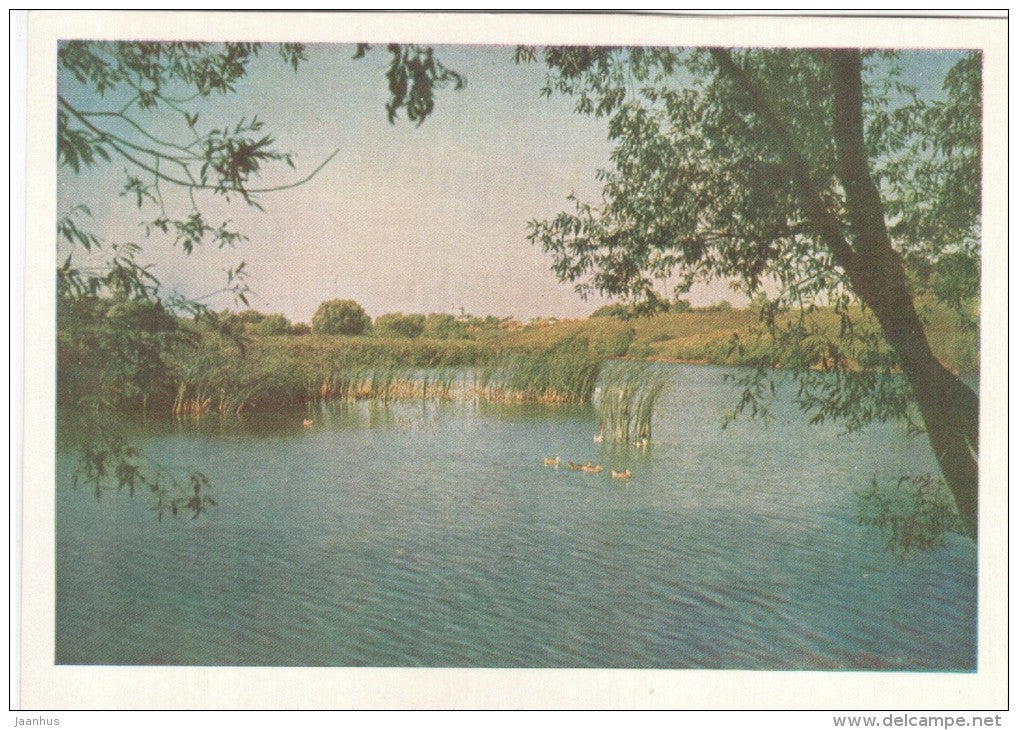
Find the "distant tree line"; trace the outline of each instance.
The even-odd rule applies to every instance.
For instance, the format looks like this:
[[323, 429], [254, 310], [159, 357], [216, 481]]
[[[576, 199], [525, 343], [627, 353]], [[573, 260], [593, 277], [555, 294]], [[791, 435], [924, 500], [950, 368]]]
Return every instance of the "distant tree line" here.
[[335, 299], [322, 302], [311, 319], [311, 323], [292, 322], [281, 314], [266, 314], [253, 309], [236, 312], [226, 311], [219, 313], [218, 318], [221, 325], [235, 332], [259, 336], [303, 335], [310, 334], [359, 336], [368, 335], [391, 338], [468, 339], [482, 339], [493, 336], [510, 322], [511, 318], [500, 318], [492, 315], [481, 317], [464, 314], [458, 316], [447, 313], [413, 313], [393, 312], [380, 315], [373, 320], [356, 300]]
[[[373, 320], [356, 300], [335, 299], [321, 302], [310, 323], [292, 322], [281, 314], [268, 314], [252, 309], [235, 312], [225, 311], [220, 314], [220, 322], [236, 331], [258, 336], [304, 335], [313, 333], [327, 335], [371, 335], [390, 338], [469, 339], [484, 339], [507, 327], [513, 320], [509, 317], [457, 315], [446, 313], [413, 313], [393, 312], [380, 315]], [[702, 307], [693, 307], [687, 299], [678, 298], [657, 309], [658, 313], [707, 312], [720, 312], [732, 310], [733, 306], [727, 299]], [[646, 313], [631, 305], [613, 302], [596, 310], [589, 316], [627, 318]]]
[[664, 300], [659, 301], [653, 310], [649, 311], [642, 306], [620, 303], [614, 303], [603, 306], [593, 312], [590, 317], [613, 317], [626, 318], [655, 313], [678, 313], [694, 311], [699, 312], [718, 312], [729, 311], [733, 309], [733, 305], [728, 300], [722, 300], [713, 304], [702, 307], [693, 307], [687, 299], [677, 298], [671, 302]]

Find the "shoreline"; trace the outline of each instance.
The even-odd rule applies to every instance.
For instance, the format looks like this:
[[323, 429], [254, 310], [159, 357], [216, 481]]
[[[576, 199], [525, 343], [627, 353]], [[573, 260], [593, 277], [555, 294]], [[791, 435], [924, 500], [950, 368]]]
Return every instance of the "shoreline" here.
[[[759, 331], [758, 313], [748, 310], [664, 314], [638, 319], [603, 317], [528, 325], [513, 330], [497, 325], [473, 330], [456, 337], [398, 337], [379, 334], [331, 335], [316, 333], [263, 334], [242, 326], [237, 340], [224, 340], [215, 332], [191, 323], [180, 323], [196, 343], [151, 353], [143, 371], [136, 373], [89, 347], [88, 335], [103, 322], [68, 323], [68, 337], [59, 342], [57, 391], [61, 408], [90, 403], [97, 395], [120, 405], [119, 410], [184, 413], [261, 411], [298, 406], [321, 400], [404, 400], [476, 398], [477, 394], [449, 393], [450, 389], [480, 388], [484, 400], [507, 402], [589, 402], [601, 368], [609, 361], [725, 368], [764, 367], [790, 372], [801, 367], [815, 371], [832, 369], [827, 347], [837, 334], [837, 320], [832, 311], [819, 311], [804, 346], [776, 354], [769, 339]], [[928, 336], [944, 366], [969, 381], [979, 383], [978, 334], [963, 328], [944, 310], [928, 324]], [[843, 369], [859, 371], [856, 358], [868, 358], [873, 372], [883, 371], [884, 356], [880, 347], [839, 354]], [[75, 327], [81, 327], [81, 340], [75, 338]]]

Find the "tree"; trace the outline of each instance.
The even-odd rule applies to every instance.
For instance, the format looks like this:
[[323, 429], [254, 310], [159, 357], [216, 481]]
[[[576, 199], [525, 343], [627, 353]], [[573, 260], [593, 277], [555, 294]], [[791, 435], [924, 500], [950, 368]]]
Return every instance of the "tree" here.
[[362, 335], [371, 327], [371, 320], [362, 307], [353, 300], [342, 300], [336, 299], [321, 303], [313, 316], [311, 324], [313, 333], [318, 334]]
[[[776, 354], [762, 363], [742, 402], [755, 407], [761, 378], [773, 373], [777, 363], [797, 368], [801, 404], [817, 420], [841, 418], [854, 428], [876, 419], [905, 416], [914, 402], [964, 524], [974, 538], [977, 531], [978, 397], [932, 355], [916, 306], [916, 294], [931, 291], [960, 301], [978, 294], [981, 73], [979, 53], [963, 54], [944, 79], [945, 99], [923, 99], [901, 79], [898, 57], [854, 50], [599, 48], [545, 48], [549, 77], [544, 92], [575, 95], [577, 112], [606, 117], [613, 146], [610, 169], [600, 171], [604, 200], [597, 206], [574, 200], [574, 211], [532, 224], [531, 238], [554, 256], [554, 271], [584, 293], [595, 291], [653, 304], [660, 299], [653, 282], [660, 277], [679, 276], [681, 293], [701, 279], [736, 278], [751, 297], [770, 281], [780, 293], [761, 315], [773, 338]], [[832, 305], [842, 321], [839, 334], [823, 334], [809, 319], [810, 310], [822, 301]], [[779, 325], [776, 312], [791, 305], [802, 314], [792, 325]], [[859, 303], [873, 314], [878, 327], [871, 328], [857, 315]], [[523, 47], [516, 52], [518, 61], [535, 60], [536, 49]]]
[[400, 312], [381, 315], [374, 320], [374, 333], [381, 336], [412, 338], [420, 337], [425, 327], [425, 316], [421, 314], [404, 314]]

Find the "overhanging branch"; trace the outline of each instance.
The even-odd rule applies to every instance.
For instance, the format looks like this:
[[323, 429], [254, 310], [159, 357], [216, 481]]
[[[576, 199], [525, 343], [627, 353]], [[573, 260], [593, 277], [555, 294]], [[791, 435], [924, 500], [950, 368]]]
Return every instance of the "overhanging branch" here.
[[337, 155], [342, 147], [338, 147], [321, 162], [317, 167], [304, 177], [291, 183], [263, 188], [248, 188], [243, 186], [201, 183], [190, 180], [184, 180], [169, 175], [141, 161], [122, 147], [130, 147], [144, 154], [174, 162], [182, 166], [190, 176], [189, 170], [185, 162], [175, 156], [164, 154], [158, 151], [136, 145], [94, 125], [78, 110], [59, 95], [57, 101], [83, 125], [95, 134], [118, 153], [133, 164], [150, 173], [157, 179], [193, 190], [208, 190], [224, 193], [238, 193], [251, 203], [250, 195], [281, 191], [298, 187], [310, 181]]

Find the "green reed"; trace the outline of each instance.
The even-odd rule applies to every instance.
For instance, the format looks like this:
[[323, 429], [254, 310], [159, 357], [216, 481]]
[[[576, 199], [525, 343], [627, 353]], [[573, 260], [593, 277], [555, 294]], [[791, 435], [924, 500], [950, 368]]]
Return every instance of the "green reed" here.
[[599, 413], [599, 435], [607, 440], [618, 443], [629, 442], [649, 442], [652, 436], [652, 424], [654, 409], [665, 387], [666, 382], [662, 374], [651, 365], [642, 362], [614, 361], [602, 368], [598, 386], [597, 406]]
[[238, 413], [322, 400], [360, 401], [453, 400], [477, 399], [494, 402], [583, 403], [591, 402], [604, 357], [583, 337], [566, 337], [538, 351], [499, 352], [419, 344], [412, 353], [401, 350], [402, 342], [389, 349], [377, 342], [363, 343], [352, 338], [304, 342], [297, 339], [250, 343], [245, 352], [212, 342], [180, 355], [175, 364], [171, 411], [178, 415], [199, 415], [205, 413]]
[[516, 353], [502, 354], [493, 366], [483, 369], [478, 378], [478, 393], [483, 399], [495, 401], [559, 403], [585, 403], [592, 399], [601, 365], [600, 357], [590, 351], [586, 338], [569, 338], [553, 345], [543, 352], [526, 354]]

